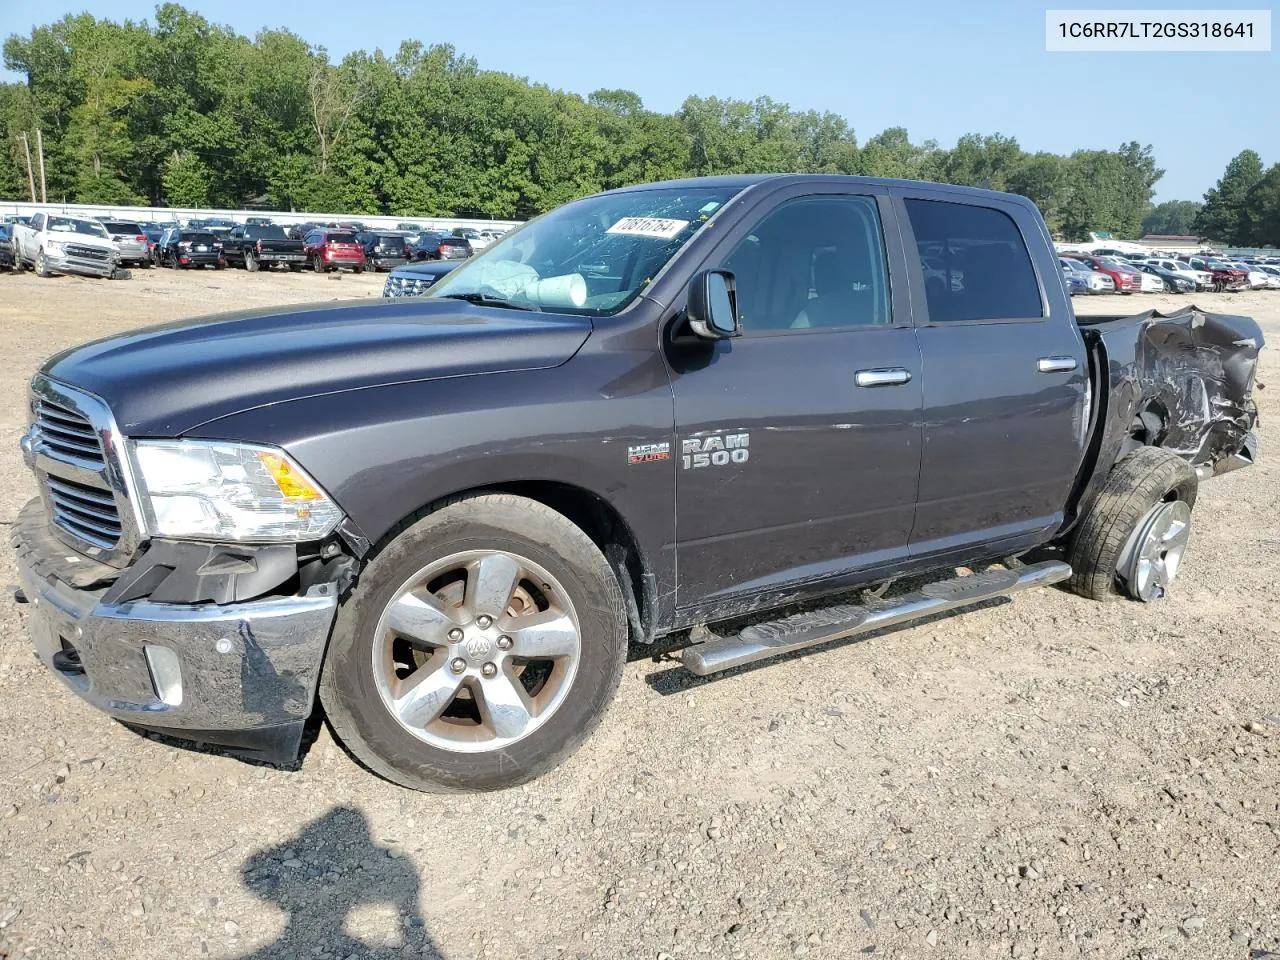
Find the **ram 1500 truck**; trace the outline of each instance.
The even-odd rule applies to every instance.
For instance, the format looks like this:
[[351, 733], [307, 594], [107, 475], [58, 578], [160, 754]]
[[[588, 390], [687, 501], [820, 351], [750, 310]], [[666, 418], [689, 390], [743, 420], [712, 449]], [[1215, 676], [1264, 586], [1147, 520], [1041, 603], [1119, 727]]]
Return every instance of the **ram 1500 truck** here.
[[129, 277], [128, 271], [119, 269], [119, 254], [104, 226], [98, 221], [41, 212], [33, 215], [29, 223], [14, 223], [12, 243], [15, 263], [19, 268], [31, 267], [39, 277], [69, 274], [106, 278]]
[[414, 789], [490, 789], [521, 782], [555, 765], [587, 737], [615, 693], [629, 646], [688, 631], [684, 665], [701, 675], [1060, 580], [1084, 597], [1159, 600], [1180, 570], [1199, 483], [1255, 459], [1253, 386], [1262, 333], [1252, 319], [1199, 312], [1076, 320], [1045, 225], [1026, 198], [921, 182], [788, 175], [719, 177], [628, 188], [572, 202], [507, 235], [417, 297], [248, 311], [141, 330], [59, 353], [33, 377], [24, 452], [41, 490], [12, 525], [28, 621], [40, 657], [75, 692], [121, 721], [282, 761], [293, 759], [317, 698], [338, 737], [372, 770]]
[[244, 266], [247, 271], [254, 272], [263, 267], [282, 265], [293, 271], [300, 270], [306, 261], [303, 241], [289, 238], [283, 227], [269, 224], [251, 224], [232, 228], [223, 239], [223, 254], [228, 264]]

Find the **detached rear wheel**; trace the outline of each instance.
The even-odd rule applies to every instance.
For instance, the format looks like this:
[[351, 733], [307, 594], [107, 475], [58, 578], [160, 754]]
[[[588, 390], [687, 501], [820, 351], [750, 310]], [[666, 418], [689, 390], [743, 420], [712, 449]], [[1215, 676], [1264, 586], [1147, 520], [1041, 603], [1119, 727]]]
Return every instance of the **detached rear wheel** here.
[[547, 772], [574, 751], [601, 719], [618, 686], [627, 646], [627, 627], [619, 585], [596, 545], [567, 518], [536, 502], [508, 495], [488, 494], [452, 501], [405, 529], [370, 562], [340, 613], [321, 680], [320, 697], [336, 735], [369, 769], [403, 786], [426, 791], [488, 790], [512, 786]]
[[1142, 447], [1118, 463], [1111, 471], [1072, 540], [1067, 557], [1074, 571], [1068, 583], [1073, 591], [1098, 601], [1119, 594], [1144, 602], [1152, 602], [1163, 598], [1178, 574], [1191, 532], [1191, 513], [1197, 496], [1197, 479], [1193, 468], [1183, 459], [1160, 448]]

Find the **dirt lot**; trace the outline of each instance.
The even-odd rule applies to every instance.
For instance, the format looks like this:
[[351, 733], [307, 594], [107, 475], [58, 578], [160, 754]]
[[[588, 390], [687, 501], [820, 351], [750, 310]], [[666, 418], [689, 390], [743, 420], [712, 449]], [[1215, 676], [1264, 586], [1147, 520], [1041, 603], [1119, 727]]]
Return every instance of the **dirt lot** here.
[[[941, 957], [1260, 958], [1280, 949], [1280, 475], [1271, 459], [1203, 487], [1191, 549], [1173, 597], [1158, 605], [1094, 604], [1054, 589], [1020, 595], [1016, 601], [706, 682], [641, 656], [628, 665], [614, 711], [581, 752], [553, 774], [522, 789], [486, 796], [434, 797], [406, 792], [365, 774], [322, 731], [297, 772], [258, 766], [141, 737], [80, 703], [29, 652], [22, 607], [0, 601], [0, 956], [57, 958], [430, 957], [614, 958]], [[0, 276], [0, 317], [7, 357], [0, 375], [0, 524], [7, 525], [35, 489], [17, 454], [26, 378], [50, 352], [125, 328], [239, 306], [378, 294], [380, 277], [148, 272], [118, 283]], [[1203, 307], [1260, 316], [1273, 343], [1280, 344], [1280, 292], [1198, 297]], [[1185, 303], [1160, 297], [1106, 298], [1082, 302], [1081, 309], [1114, 312]], [[1280, 416], [1275, 390], [1261, 393], [1264, 422]], [[9, 550], [0, 558], [0, 587], [16, 580]]]

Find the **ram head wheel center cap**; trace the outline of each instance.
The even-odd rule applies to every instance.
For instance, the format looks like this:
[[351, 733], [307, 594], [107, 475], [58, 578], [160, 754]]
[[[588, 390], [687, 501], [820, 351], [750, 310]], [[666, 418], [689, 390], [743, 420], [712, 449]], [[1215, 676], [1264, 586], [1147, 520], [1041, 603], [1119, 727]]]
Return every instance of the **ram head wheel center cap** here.
[[474, 662], [483, 662], [488, 660], [496, 648], [496, 642], [483, 633], [469, 631], [469, 635], [462, 644], [467, 657]]

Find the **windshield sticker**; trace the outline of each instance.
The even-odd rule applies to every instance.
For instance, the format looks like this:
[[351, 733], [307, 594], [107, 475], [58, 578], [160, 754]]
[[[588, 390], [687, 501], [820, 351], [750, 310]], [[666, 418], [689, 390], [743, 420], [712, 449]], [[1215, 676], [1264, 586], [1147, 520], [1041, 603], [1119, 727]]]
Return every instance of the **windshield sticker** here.
[[606, 233], [613, 234], [670, 239], [676, 236], [690, 223], [686, 220], [646, 217], [624, 217], [607, 229]]

